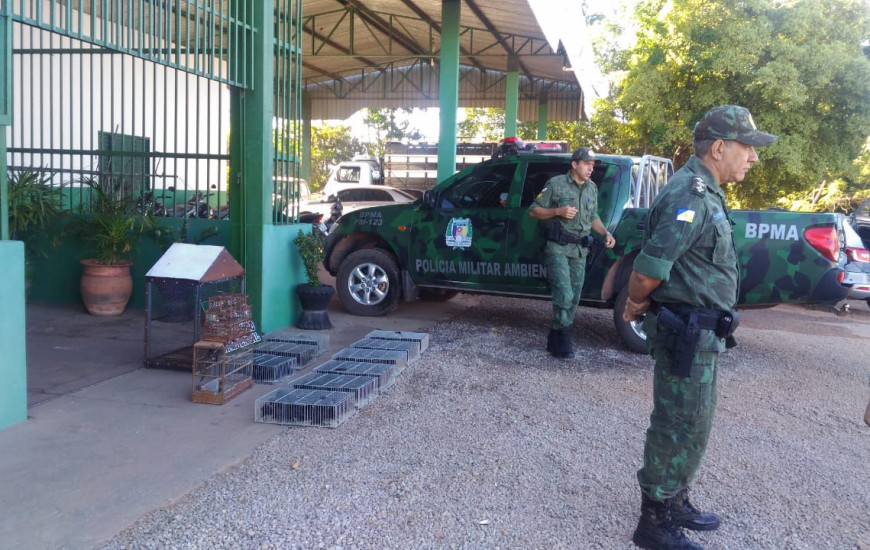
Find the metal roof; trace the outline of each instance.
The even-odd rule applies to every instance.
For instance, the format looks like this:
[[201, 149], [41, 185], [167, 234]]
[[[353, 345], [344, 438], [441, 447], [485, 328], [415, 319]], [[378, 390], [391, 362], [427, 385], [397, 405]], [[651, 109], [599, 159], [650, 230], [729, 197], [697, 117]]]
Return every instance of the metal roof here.
[[[311, 99], [312, 119], [345, 118], [362, 107], [430, 107], [438, 105], [438, 70], [441, 42], [441, 2], [417, 0], [303, 0], [302, 83]], [[460, 66], [459, 107], [504, 106], [506, 73], [513, 58], [520, 76], [519, 119], [537, 120], [539, 96], [547, 96], [549, 120], [576, 120], [582, 114], [582, 91], [573, 72], [562, 70], [568, 61], [560, 43], [555, 50], [551, 47], [526, 0], [460, 0]]]

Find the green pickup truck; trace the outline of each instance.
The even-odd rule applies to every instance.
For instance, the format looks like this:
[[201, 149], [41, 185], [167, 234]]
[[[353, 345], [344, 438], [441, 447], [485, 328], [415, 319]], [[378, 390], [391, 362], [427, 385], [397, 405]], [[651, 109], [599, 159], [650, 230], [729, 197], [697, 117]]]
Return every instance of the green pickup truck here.
[[[400, 300], [447, 300], [461, 292], [548, 299], [550, 294], [541, 252], [546, 242], [540, 222], [528, 215], [528, 207], [550, 177], [569, 171], [570, 154], [514, 154], [472, 165], [437, 185], [414, 203], [361, 209], [339, 218], [326, 237], [324, 266], [336, 279], [337, 292], [345, 309], [354, 315], [382, 316], [395, 308]], [[832, 305], [844, 299], [850, 289], [842, 284], [844, 274], [839, 262], [840, 238], [837, 214], [772, 211], [733, 211], [735, 239], [742, 270], [738, 307], [769, 306], [785, 303], [815, 303]], [[637, 323], [627, 324], [621, 318], [633, 261], [640, 248], [648, 206], [674, 170], [668, 158], [601, 155], [592, 177], [599, 189], [599, 216], [618, 241], [615, 248], [607, 250], [599, 240], [590, 248], [581, 305], [613, 309], [616, 330], [630, 350], [645, 352], [645, 336]]]

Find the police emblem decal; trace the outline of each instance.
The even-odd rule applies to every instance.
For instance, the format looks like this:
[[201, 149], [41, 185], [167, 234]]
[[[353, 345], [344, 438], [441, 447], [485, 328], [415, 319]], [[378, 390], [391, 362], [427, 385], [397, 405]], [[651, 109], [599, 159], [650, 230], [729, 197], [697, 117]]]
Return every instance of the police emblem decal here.
[[448, 224], [445, 234], [445, 242], [447, 246], [457, 248], [466, 248], [471, 246], [473, 234], [471, 222], [469, 218], [452, 218]]

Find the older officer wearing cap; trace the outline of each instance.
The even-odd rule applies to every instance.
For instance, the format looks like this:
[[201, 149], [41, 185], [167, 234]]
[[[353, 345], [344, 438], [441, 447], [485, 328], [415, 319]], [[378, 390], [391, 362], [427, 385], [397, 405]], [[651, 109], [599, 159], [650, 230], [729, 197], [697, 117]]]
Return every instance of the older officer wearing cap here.
[[592, 231], [604, 237], [606, 247], [612, 248], [616, 241], [604, 226], [598, 215], [597, 186], [590, 179], [595, 165], [599, 162], [594, 152], [588, 147], [579, 147], [571, 156], [571, 167], [568, 173], [551, 178], [530, 206], [529, 215], [540, 220], [552, 220], [548, 235], [545, 251], [545, 263], [552, 296], [553, 318], [547, 341], [547, 349], [555, 358], [573, 358], [573, 347], [570, 334], [576, 308], [579, 303], [585, 275], [585, 260], [588, 250], [590, 235]]
[[721, 523], [716, 515], [698, 511], [688, 499], [688, 486], [697, 471], [705, 451], [712, 424], [716, 402], [717, 361], [720, 353], [734, 342], [732, 334], [736, 326], [736, 312], [731, 311], [737, 301], [739, 270], [732, 237], [732, 223], [720, 184], [742, 181], [752, 164], [758, 160], [755, 147], [771, 145], [777, 137], [758, 130], [748, 109], [727, 104], [707, 111], [693, 129], [694, 154], [655, 198], [650, 210], [642, 249], [635, 261], [629, 283], [629, 297], [622, 318], [632, 322], [647, 314], [643, 322], [649, 352], [655, 360], [653, 395], [654, 407], [646, 435], [643, 464], [637, 475], [642, 494], [641, 518], [633, 535], [634, 544], [647, 549], [698, 549], [702, 547], [684, 537], [682, 530], [714, 531]]

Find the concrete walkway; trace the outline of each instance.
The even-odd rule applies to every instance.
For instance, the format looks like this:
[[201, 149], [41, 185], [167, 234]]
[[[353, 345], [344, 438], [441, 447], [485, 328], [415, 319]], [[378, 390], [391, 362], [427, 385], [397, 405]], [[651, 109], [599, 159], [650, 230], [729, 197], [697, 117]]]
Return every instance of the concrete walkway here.
[[[255, 423], [253, 401], [275, 387], [258, 384], [222, 406], [191, 403], [190, 396], [192, 380], [189, 372], [142, 368], [144, 353], [144, 311], [130, 309], [118, 318], [92, 317], [82, 307], [33, 304], [27, 306], [28, 420], [0, 432], [0, 550], [91, 549], [109, 539], [148, 512], [177, 501], [211, 476], [245, 460], [257, 446], [287, 427]], [[402, 303], [394, 314], [379, 319], [346, 315], [335, 298], [330, 306], [330, 337], [330, 351], [308, 364], [307, 372], [339, 350], [375, 329], [427, 332], [437, 322], [455, 317], [484, 297], [461, 296], [447, 303]]]

